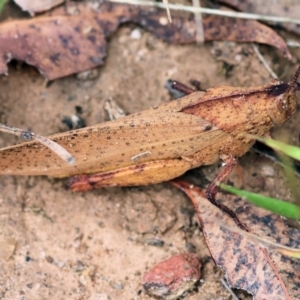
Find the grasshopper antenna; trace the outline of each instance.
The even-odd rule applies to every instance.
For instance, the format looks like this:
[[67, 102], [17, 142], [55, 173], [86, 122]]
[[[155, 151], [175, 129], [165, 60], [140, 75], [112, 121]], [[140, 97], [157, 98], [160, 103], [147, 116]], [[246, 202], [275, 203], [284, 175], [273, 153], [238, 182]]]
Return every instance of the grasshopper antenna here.
[[33, 140], [37, 141], [47, 147], [57, 155], [63, 160], [69, 164], [74, 164], [75, 162], [75, 158], [64, 148], [55, 142], [45, 137], [38, 135], [37, 135], [32, 132], [13, 127], [7, 126], [3, 124], [0, 123], [0, 131], [9, 133], [23, 138], [27, 140]]
[[291, 86], [297, 87], [295, 88], [297, 89], [295, 90], [300, 91], [300, 82], [299, 84], [298, 80], [300, 73], [300, 65], [291, 79], [290, 83], [288, 84]]

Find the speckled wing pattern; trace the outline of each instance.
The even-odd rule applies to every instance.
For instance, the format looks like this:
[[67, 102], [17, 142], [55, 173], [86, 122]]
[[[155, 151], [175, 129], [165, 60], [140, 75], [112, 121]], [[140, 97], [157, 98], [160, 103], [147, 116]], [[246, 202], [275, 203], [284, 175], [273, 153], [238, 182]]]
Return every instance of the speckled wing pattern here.
[[206, 120], [197, 116], [180, 112], [181, 108], [192, 103], [203, 95], [201, 91], [191, 95], [145, 111], [112, 121], [81, 129], [50, 136], [50, 138], [62, 146], [72, 154], [76, 160], [75, 165], [69, 165], [61, 160], [58, 156], [42, 145], [35, 142], [29, 142], [6, 148], [0, 150], [0, 174], [23, 175], [45, 175], [57, 177], [66, 177], [79, 174], [90, 174], [109, 171], [136, 164], [136, 158], [141, 163], [152, 161], [186, 157], [229, 136]]

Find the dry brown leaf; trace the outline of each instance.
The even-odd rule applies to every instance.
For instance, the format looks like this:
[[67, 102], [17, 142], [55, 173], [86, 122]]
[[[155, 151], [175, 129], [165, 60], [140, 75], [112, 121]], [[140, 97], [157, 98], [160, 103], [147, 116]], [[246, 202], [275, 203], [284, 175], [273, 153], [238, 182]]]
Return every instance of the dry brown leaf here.
[[[241, 11], [245, 12], [276, 16], [281, 17], [299, 18], [300, 12], [300, 2], [297, 0], [280, 0], [272, 1], [272, 5], [263, 4], [263, 2], [259, 0], [248, 0], [244, 1], [236, 0], [219, 0], [219, 2], [229, 5]], [[285, 24], [287, 23], [279, 25], [295, 33], [300, 34], [300, 29], [299, 25], [295, 24]]]
[[[50, 80], [86, 70], [103, 64], [103, 59], [106, 54], [106, 37], [116, 30], [121, 23], [134, 22], [144, 27], [150, 31], [157, 37], [171, 43], [191, 43], [196, 41], [196, 27], [194, 19], [189, 19], [188, 17], [174, 16], [172, 24], [167, 24], [164, 11], [155, 11], [134, 6], [104, 2], [101, 6], [101, 11], [95, 11], [83, 3], [69, 3], [53, 12], [51, 16], [43, 16], [29, 20], [16, 20], [4, 22], [0, 26], [0, 40], [1, 48], [0, 73], [7, 73], [7, 63], [12, 59], [22, 60], [31, 65], [36, 66], [45, 77]], [[266, 26], [254, 21], [238, 20], [211, 16], [203, 20], [205, 40], [228, 40], [240, 42], [259, 42], [271, 45], [281, 50], [286, 57], [292, 58], [284, 41], [272, 30]], [[72, 13], [77, 15], [66, 15], [66, 11]], [[234, 28], [239, 30], [231, 30]]]
[[[299, 299], [300, 295], [299, 284], [300, 286], [300, 261], [296, 259], [290, 258], [279, 254], [275, 252], [270, 252], [247, 238], [227, 230], [218, 225], [215, 220], [221, 221], [230, 226], [236, 226], [231, 218], [230, 218], [209, 202], [202, 191], [196, 187], [191, 187], [188, 183], [181, 181], [175, 181], [174, 185], [182, 189], [194, 204], [198, 215], [209, 250], [216, 264], [225, 270], [229, 284], [233, 287], [246, 290], [253, 295], [256, 300], [261, 299], [276, 300]], [[225, 203], [238, 206], [239, 219], [246, 224], [252, 232], [260, 236], [264, 236], [271, 240], [288, 246], [299, 247], [299, 231], [295, 230], [289, 230], [281, 218], [261, 209], [257, 208], [234, 196], [222, 196], [222, 199], [226, 199]]]
[[291, 59], [292, 57], [283, 39], [269, 27], [260, 23], [256, 21], [241, 19], [230, 18], [222, 17], [210, 16], [204, 19], [205, 41], [224, 40], [239, 42], [255, 42], [270, 45], [277, 48], [281, 50], [285, 57]]
[[97, 25], [95, 20], [91, 20], [80, 16], [58, 16], [54, 17], [44, 17], [28, 20], [10, 21], [2, 24], [0, 38], [2, 59], [0, 63], [0, 73], [7, 73], [7, 68], [6, 63], [13, 59], [22, 60], [31, 65], [36, 66], [43, 75], [50, 80], [72, 74], [73, 73], [92, 68], [103, 63], [103, 57], [105, 56], [106, 41], [102, 29]]
[[21, 7], [23, 11], [26, 11], [33, 15], [38, 12], [40, 12], [48, 10], [64, 2], [65, 0], [20, 0], [14, 0], [15, 3]]

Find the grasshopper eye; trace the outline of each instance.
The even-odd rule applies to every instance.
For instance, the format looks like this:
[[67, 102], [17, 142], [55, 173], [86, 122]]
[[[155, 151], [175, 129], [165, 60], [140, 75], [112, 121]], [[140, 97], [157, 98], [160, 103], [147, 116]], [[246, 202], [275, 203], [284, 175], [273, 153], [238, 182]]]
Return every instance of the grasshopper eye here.
[[289, 89], [290, 85], [286, 83], [282, 83], [277, 85], [271, 87], [271, 88], [268, 94], [270, 96], [278, 96], [284, 93]]

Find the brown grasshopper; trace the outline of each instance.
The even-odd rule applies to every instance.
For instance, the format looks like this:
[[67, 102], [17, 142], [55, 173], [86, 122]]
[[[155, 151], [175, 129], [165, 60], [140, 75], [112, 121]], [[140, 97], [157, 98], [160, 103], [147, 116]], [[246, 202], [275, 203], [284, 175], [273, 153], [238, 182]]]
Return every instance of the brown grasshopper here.
[[74, 176], [70, 180], [70, 188], [74, 191], [85, 191], [106, 186], [132, 186], [153, 184], [173, 179], [181, 175], [190, 169], [205, 165], [209, 165], [221, 159], [225, 165], [213, 182], [208, 187], [206, 193], [208, 199], [233, 217], [238, 224], [242, 227], [234, 213], [214, 199], [218, 189], [217, 183], [225, 181], [235, 164], [237, 159], [248, 151], [254, 142], [253, 136], [268, 136], [271, 127], [286, 121], [295, 113], [297, 101], [296, 92], [300, 90], [300, 85], [297, 81], [300, 73], [300, 66], [289, 83], [285, 83], [275, 80], [266, 85], [247, 88], [239, 88], [227, 86], [219, 86], [211, 88], [205, 92], [194, 92], [182, 98], [145, 111], [108, 122], [81, 129], [54, 135], [49, 137], [68, 151], [75, 157], [76, 163], [72, 165], [67, 164], [45, 146], [37, 142], [28, 142], [5, 148], [0, 150], [0, 174], [19, 175], [44, 175], [56, 177], [67, 177]]

